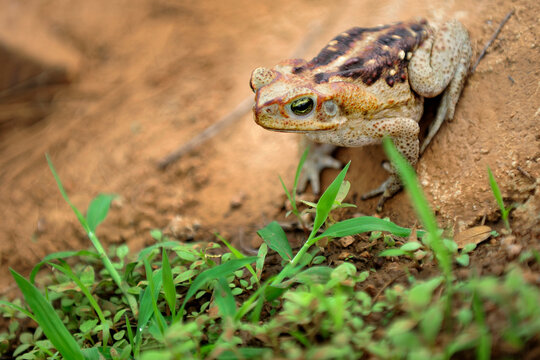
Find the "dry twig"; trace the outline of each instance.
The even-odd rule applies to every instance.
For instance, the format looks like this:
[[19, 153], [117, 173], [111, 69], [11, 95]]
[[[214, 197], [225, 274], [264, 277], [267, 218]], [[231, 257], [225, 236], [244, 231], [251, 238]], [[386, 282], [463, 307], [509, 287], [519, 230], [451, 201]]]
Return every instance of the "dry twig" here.
[[476, 62], [472, 68], [470, 72], [470, 75], [474, 73], [479, 63], [485, 55], [487, 51], [487, 50], [492, 44], [495, 39], [496, 39], [503, 27], [512, 15], [513, 15], [515, 11], [513, 8], [505, 17], [499, 25], [498, 27], [488, 42], [487, 42], [479, 56]]

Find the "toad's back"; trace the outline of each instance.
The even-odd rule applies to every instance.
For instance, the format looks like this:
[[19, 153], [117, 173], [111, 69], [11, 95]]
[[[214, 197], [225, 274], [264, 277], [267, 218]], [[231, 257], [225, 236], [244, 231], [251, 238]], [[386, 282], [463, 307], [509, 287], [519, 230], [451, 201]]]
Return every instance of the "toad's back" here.
[[319, 83], [337, 81], [342, 81], [348, 78], [355, 80], [359, 79], [368, 86], [383, 78], [390, 87], [399, 82], [405, 82], [407, 78], [407, 65], [414, 52], [429, 35], [427, 21], [421, 20], [367, 28], [355, 27], [338, 35], [327, 44], [314, 59], [293, 69], [293, 73], [300, 76], [312, 75], [315, 82]]

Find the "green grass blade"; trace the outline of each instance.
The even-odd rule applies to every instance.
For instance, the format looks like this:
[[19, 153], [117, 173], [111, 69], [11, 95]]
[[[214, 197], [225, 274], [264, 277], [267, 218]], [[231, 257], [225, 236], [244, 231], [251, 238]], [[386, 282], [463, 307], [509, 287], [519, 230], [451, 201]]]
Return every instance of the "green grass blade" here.
[[497, 203], [502, 212], [505, 208], [504, 204], [501, 191], [489, 166], [486, 171], [488, 171], [489, 183]]
[[228, 317], [234, 317], [237, 311], [236, 307], [236, 303], [230, 287], [225, 278], [222, 276], [217, 278], [214, 290], [214, 298], [217, 305], [219, 309], [221, 316], [225, 318]]
[[105, 219], [107, 215], [112, 201], [117, 195], [100, 194], [92, 200], [88, 208], [86, 217], [88, 225], [91, 231], [95, 231], [98, 225]]
[[292, 192], [292, 196], [293, 200], [292, 204], [296, 207], [296, 198], [297, 188], [302, 169], [311, 148], [307, 147], [306, 148], [301, 157], [296, 171], [295, 176]]
[[211, 280], [215, 280], [219, 277], [225, 277], [232, 273], [241, 267], [254, 262], [257, 260], [257, 257], [248, 257], [241, 259], [234, 259], [229, 261], [225, 263], [204, 271], [197, 276], [191, 285], [188, 291], [185, 296], [184, 300], [178, 315], [182, 316], [185, 306], [191, 297], [201, 288]]
[[134, 347], [136, 346], [135, 341], [131, 327], [131, 324], [127, 315], [124, 315], [126, 324], [126, 329], [128, 337], [129, 342], [130, 344], [131, 350], [135, 358], [137, 358], [139, 354], [138, 353], [138, 348]]
[[141, 333], [144, 328], [152, 316], [154, 312], [154, 308], [152, 300], [157, 298], [161, 287], [162, 276], [161, 273], [161, 269], [153, 273], [152, 277], [152, 282], [154, 285], [153, 294], [151, 287], [147, 286], [143, 292], [140, 301], [138, 322], [137, 323], [137, 329], [135, 337], [135, 343], [137, 347], [140, 345]]
[[502, 194], [494, 176], [489, 166], [487, 168], [488, 171], [489, 183], [497, 203], [501, 212], [501, 216], [507, 230], [510, 230], [510, 226], [508, 220], [508, 216], [510, 209], [505, 208], [503, 199]]
[[158, 308], [157, 302], [159, 294], [161, 290], [162, 280], [163, 278], [162, 273], [162, 269], [157, 270], [155, 276], [158, 281], [154, 281], [154, 276], [152, 273], [152, 268], [148, 260], [149, 259], [144, 259], [144, 263], [148, 285], [147, 289], [150, 289], [152, 310], [161, 335], [163, 335], [166, 329], [166, 325], [163, 320], [162, 314], [160, 312]]
[[48, 163], [51, 173], [52, 173], [61, 194], [64, 199], [72, 209], [76, 216], [86, 232], [90, 232], [86, 219], [82, 214], [71, 202], [56, 171], [48, 154], [46, 154], [46, 159]]
[[65, 251], [53, 253], [45, 256], [41, 262], [34, 266], [30, 274], [29, 279], [31, 283], [35, 284], [35, 277], [43, 265], [53, 260], [58, 260], [76, 256], [89, 256], [98, 259], [100, 258], [98, 254], [94, 252], [86, 250], [80, 250], [78, 251]]
[[[235, 258], [240, 259], [247, 257], [243, 254], [233, 246], [224, 238], [220, 235], [216, 233], [215, 235], [219, 240], [223, 242], [235, 257]], [[258, 279], [255, 271], [252, 266], [248, 264], [246, 267], [250, 273], [254, 276], [258, 283]]]
[[289, 202], [291, 205], [291, 212], [298, 216], [299, 212], [296, 204], [295, 197], [293, 197], [287, 188], [281, 176], [279, 176], [279, 178], [280, 182]]
[[291, 205], [292, 212], [298, 217], [300, 221], [302, 221], [296, 203], [296, 196], [298, 183], [302, 169], [309, 152], [309, 146], [304, 151], [301, 157], [298, 165], [296, 170], [294, 182], [293, 187], [290, 193], [280, 176], [279, 179], [289, 201]]
[[[394, 235], [402, 237], [408, 237], [412, 233], [410, 229], [401, 227], [389, 221], [374, 217], [368, 216], [347, 219], [332, 225], [325, 230], [321, 235], [317, 236], [317, 238], [332, 237], [332, 238], [341, 237], [374, 231], [384, 231], [392, 233]], [[417, 230], [418, 236], [422, 236], [424, 232]]]
[[22, 276], [12, 269], [10, 269], [11, 273], [18, 285], [28, 305], [34, 314], [36, 320], [49, 340], [65, 359], [84, 360], [84, 356], [81, 351], [78, 344], [62, 322], [51, 305], [38, 290], [38, 289]]
[[167, 254], [166, 250], [167, 249], [163, 248], [162, 255], [162, 280], [164, 292], [164, 296], [167, 303], [174, 319], [176, 312], [175, 308], [176, 304], [176, 288], [174, 284], [173, 279], [172, 271]]
[[253, 304], [260, 299], [264, 300], [264, 290], [269, 280], [268, 280], [262, 284], [255, 292], [251, 294], [249, 298], [244, 301], [243, 302], [236, 313], [235, 318], [236, 321], [240, 320], [240, 319], [252, 309], [254, 305]]
[[452, 258], [450, 253], [441, 240], [436, 219], [419, 185], [413, 168], [397, 150], [389, 137], [383, 140], [383, 146], [388, 157], [395, 166], [407, 192], [411, 199], [413, 206], [425, 228], [429, 233], [431, 240], [430, 246], [431, 246], [439, 263], [440, 267], [448, 280], [451, 276]]
[[31, 312], [17, 305], [7, 301], [1, 300], [0, 301], [0, 305], [1, 305], [12, 308], [20, 312], [31, 319], [37, 322], [37, 321]]
[[489, 332], [489, 328], [486, 324], [485, 315], [485, 311], [481, 300], [477, 292], [474, 292], [472, 299], [472, 307], [475, 319], [475, 321], [480, 329], [480, 333], [479, 338], [477, 343], [476, 354], [476, 358], [482, 360], [487, 360], [491, 358], [491, 336]]
[[162, 242], [154, 244], [145, 248], [141, 250], [140, 251], [137, 256], [137, 262], [141, 261], [149, 255], [153, 250], [160, 248], [173, 248], [178, 246], [180, 244], [176, 241], [169, 241], [165, 242]]
[[260, 229], [257, 233], [265, 242], [269, 248], [277, 252], [284, 260], [291, 261], [293, 257], [293, 252], [286, 235], [282, 228], [276, 221], [272, 221], [272, 222], [262, 229]]

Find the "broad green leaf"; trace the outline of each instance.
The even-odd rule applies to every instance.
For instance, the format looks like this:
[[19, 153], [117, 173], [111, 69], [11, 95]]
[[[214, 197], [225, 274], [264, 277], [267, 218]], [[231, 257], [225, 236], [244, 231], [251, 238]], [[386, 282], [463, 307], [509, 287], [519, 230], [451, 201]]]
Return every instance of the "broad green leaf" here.
[[409, 291], [407, 300], [409, 305], [415, 309], [422, 310], [431, 302], [432, 296], [433, 291], [442, 283], [443, 277], [439, 276], [422, 283], [417, 284]]
[[336, 203], [341, 204], [347, 195], [350, 189], [351, 185], [349, 181], [343, 181], [340, 187], [337, 195], [335, 201]]
[[297, 274], [294, 278], [296, 282], [308, 284], [326, 284], [329, 280], [334, 269], [326, 266], [313, 266]]
[[107, 215], [112, 201], [117, 195], [100, 194], [92, 200], [88, 208], [86, 217], [90, 230], [94, 232], [99, 224], [105, 219]]
[[176, 298], [176, 288], [173, 281], [172, 271], [167, 254], [166, 250], [167, 249], [163, 248], [162, 255], [162, 278], [164, 294], [165, 299], [168, 305], [174, 319], [175, 314]]
[[184, 301], [178, 314], [180, 316], [182, 316], [184, 308], [187, 303], [195, 293], [210, 281], [218, 278], [219, 277], [225, 277], [231, 274], [236, 270], [248, 264], [255, 262], [258, 259], [255, 257], [247, 257], [240, 259], [234, 259], [222, 264], [206, 270], [198, 275], [191, 285], [186, 294], [184, 298]]
[[218, 360], [235, 360], [239, 358], [238, 356], [243, 359], [258, 359], [267, 358], [263, 355], [272, 353], [272, 349], [262, 348], [255, 348], [246, 347], [242, 348], [235, 349], [235, 352], [230, 351], [226, 351], [219, 355]]
[[215, 285], [214, 292], [214, 298], [219, 310], [222, 317], [234, 317], [236, 313], [236, 305], [235, 300], [230, 287], [224, 277], [218, 277]]
[[270, 302], [274, 300], [281, 296], [283, 293], [287, 291], [287, 289], [269, 285], [265, 287], [264, 292], [265, 299], [269, 302]]
[[382, 251], [383, 252], [379, 253], [379, 256], [384, 256], [388, 257], [397, 256], [407, 255], [408, 253], [405, 251], [401, 249], [395, 248], [391, 248], [393, 249], [389, 249]]
[[400, 247], [401, 250], [409, 252], [413, 252], [417, 250], [422, 247], [422, 244], [419, 242], [407, 242]]
[[466, 267], [469, 265], [470, 259], [468, 254], [463, 254], [462, 252], [462, 254], [456, 257], [456, 262], [460, 265]]
[[281, 226], [275, 221], [273, 221], [264, 228], [259, 230], [257, 233], [265, 242], [269, 248], [275, 251], [285, 260], [290, 261], [293, 256], [292, 250], [286, 235]]
[[28, 305], [34, 314], [36, 320], [47, 337], [65, 359], [83, 360], [84, 356], [75, 340], [56, 313], [52, 306], [43, 296], [34, 285], [11, 268], [11, 273], [18, 285]]
[[465, 245], [461, 251], [462, 254], [465, 254], [470, 252], [476, 249], [477, 245], [476, 243], [468, 243], [470, 244]]
[[342, 170], [322, 195], [319, 200], [317, 204], [316, 213], [312, 232], [310, 238], [314, 236], [326, 220], [331, 210], [340, 188], [343, 182], [348, 169], [350, 165], [350, 161]]
[[259, 280], [261, 279], [262, 273], [264, 266], [264, 262], [267, 254], [268, 248], [269, 247], [265, 244], [267, 243], [262, 243], [259, 248], [256, 264], [256, 275]]
[[149, 231], [152, 238], [156, 240], [157, 242], [161, 242], [163, 238], [163, 234], [161, 230], [159, 229], [153, 229]]
[[88, 348], [82, 349], [82, 352], [86, 360], [99, 360], [103, 359], [103, 358], [99, 352], [98, 348], [96, 347], [91, 347], [93, 348]]
[[[320, 235], [316, 238], [333, 237], [331, 238], [341, 237], [374, 231], [386, 231], [391, 233], [394, 235], [402, 237], [407, 237], [411, 234], [411, 229], [404, 228], [397, 225], [392, 222], [378, 218], [369, 216], [362, 216], [364, 217], [351, 218], [334, 224], [329, 227]], [[418, 237], [422, 235], [424, 231], [417, 230]]]
[[444, 318], [444, 314], [443, 309], [439, 304], [434, 304], [426, 309], [423, 313], [419, 324], [423, 337], [430, 343], [428, 344], [433, 344], [439, 333]]

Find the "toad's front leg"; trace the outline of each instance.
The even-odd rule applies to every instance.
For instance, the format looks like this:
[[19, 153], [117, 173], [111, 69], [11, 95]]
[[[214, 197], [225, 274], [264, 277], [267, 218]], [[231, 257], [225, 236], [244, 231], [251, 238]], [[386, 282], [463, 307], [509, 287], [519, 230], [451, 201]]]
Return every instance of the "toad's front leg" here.
[[[418, 124], [415, 120], [406, 118], [391, 118], [393, 119], [374, 120], [365, 123], [365, 131], [370, 136], [374, 137], [381, 141], [384, 136], [390, 137], [393, 141], [397, 149], [406, 159], [413, 166], [417, 163], [419, 155], [419, 142], [418, 138], [419, 128]], [[361, 196], [363, 200], [380, 195], [381, 196], [377, 205], [377, 212], [382, 211], [384, 203], [402, 188], [402, 184], [394, 167], [391, 166], [387, 169], [390, 173], [390, 177], [377, 188]]]
[[309, 152], [303, 166], [297, 189], [302, 193], [306, 188], [309, 182], [311, 185], [312, 191], [316, 196], [320, 191], [320, 176], [323, 169], [330, 168], [337, 169], [342, 167], [341, 162], [331, 156], [336, 146], [328, 143], [324, 144], [314, 142], [305, 137], [303, 134], [300, 140], [299, 149], [301, 154], [307, 149], [309, 148]]

